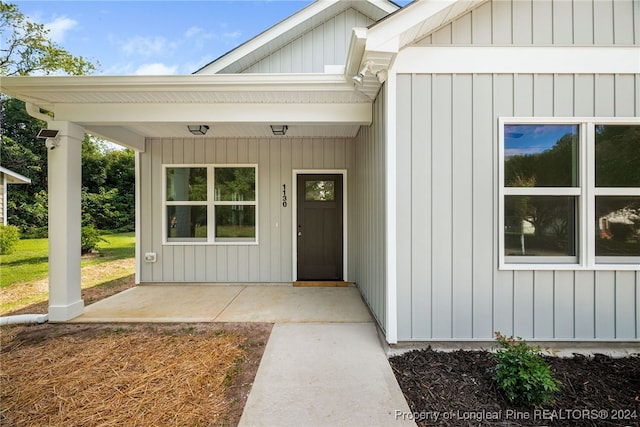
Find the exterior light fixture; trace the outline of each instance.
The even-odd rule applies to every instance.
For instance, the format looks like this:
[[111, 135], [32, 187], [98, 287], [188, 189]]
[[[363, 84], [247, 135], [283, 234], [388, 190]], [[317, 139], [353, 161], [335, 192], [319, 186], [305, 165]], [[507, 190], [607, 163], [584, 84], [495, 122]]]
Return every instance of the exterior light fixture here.
[[288, 126], [286, 125], [270, 125], [271, 129], [274, 136], [285, 136], [288, 129]]
[[187, 125], [189, 132], [193, 134], [194, 135], [205, 135], [209, 129], [209, 126], [205, 125]]
[[372, 72], [372, 67], [373, 69], [374, 63], [371, 61], [366, 61], [359, 73], [356, 75], [352, 77], [352, 79], [356, 84], [360, 86], [363, 84], [364, 80], [365, 77], [368, 72]]
[[51, 150], [55, 149], [60, 143], [58, 135], [60, 130], [50, 129], [42, 129], [38, 132], [37, 137], [39, 139], [44, 139], [46, 147]]

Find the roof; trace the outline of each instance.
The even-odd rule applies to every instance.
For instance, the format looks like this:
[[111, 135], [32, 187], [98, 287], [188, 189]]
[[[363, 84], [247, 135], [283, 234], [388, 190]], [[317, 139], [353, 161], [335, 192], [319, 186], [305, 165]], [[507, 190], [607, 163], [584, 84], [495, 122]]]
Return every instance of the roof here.
[[352, 8], [377, 21], [391, 13], [398, 10], [399, 6], [388, 0], [317, 0], [295, 14], [277, 24], [198, 70], [193, 74], [239, 73], [261, 59], [276, 51], [336, 15], [348, 9]]
[[31, 180], [30, 179], [10, 170], [0, 166], [0, 173], [4, 174], [6, 181], [11, 184], [30, 184]]

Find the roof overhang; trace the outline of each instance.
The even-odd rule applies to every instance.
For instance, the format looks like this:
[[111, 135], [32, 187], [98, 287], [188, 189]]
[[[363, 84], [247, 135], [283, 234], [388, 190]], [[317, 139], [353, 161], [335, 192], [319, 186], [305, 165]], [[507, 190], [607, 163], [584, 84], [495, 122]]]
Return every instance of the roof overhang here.
[[190, 137], [185, 124], [207, 124], [213, 129], [207, 136], [269, 136], [269, 124], [278, 123], [290, 125], [287, 136], [354, 136], [360, 126], [371, 122], [371, 100], [356, 90], [341, 74], [224, 74], [217, 75], [141, 76], [84, 76], [4, 77], [0, 82], [0, 89], [3, 93], [52, 112], [56, 121], [68, 121], [76, 123], [95, 134], [136, 149], [142, 149], [144, 137]]
[[0, 166], [0, 173], [2, 173], [7, 183], [12, 184], [30, 184], [32, 180], [22, 175]]
[[489, 0], [420, 0], [411, 3], [377, 22], [368, 28], [355, 28], [352, 33], [351, 42], [345, 69], [345, 77], [350, 78], [356, 75], [365, 64], [370, 64], [369, 71], [364, 77], [363, 84], [359, 87], [360, 91], [372, 99], [376, 96], [384, 80], [384, 72], [391, 68], [399, 52], [403, 49], [421, 40], [438, 29]]

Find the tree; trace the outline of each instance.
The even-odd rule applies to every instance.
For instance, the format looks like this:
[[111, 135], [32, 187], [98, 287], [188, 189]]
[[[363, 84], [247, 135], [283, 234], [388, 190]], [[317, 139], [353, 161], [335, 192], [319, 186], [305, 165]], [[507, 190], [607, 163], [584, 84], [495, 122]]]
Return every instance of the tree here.
[[19, 75], [24, 76], [37, 73], [46, 75], [59, 72], [71, 75], [82, 75], [89, 74], [95, 70], [95, 65], [81, 56], [74, 56], [64, 49], [49, 39], [49, 31], [44, 25], [32, 22], [23, 14], [19, 10], [16, 5], [0, 2], [0, 75], [9, 76]]

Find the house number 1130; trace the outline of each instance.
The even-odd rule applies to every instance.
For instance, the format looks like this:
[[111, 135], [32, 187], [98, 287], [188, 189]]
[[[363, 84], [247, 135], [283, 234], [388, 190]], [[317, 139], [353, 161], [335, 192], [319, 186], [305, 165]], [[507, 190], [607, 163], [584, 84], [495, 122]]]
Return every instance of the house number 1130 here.
[[286, 190], [286, 186], [287, 185], [283, 184], [283, 189], [282, 202], [282, 206], [286, 208], [287, 206], [287, 199]]

